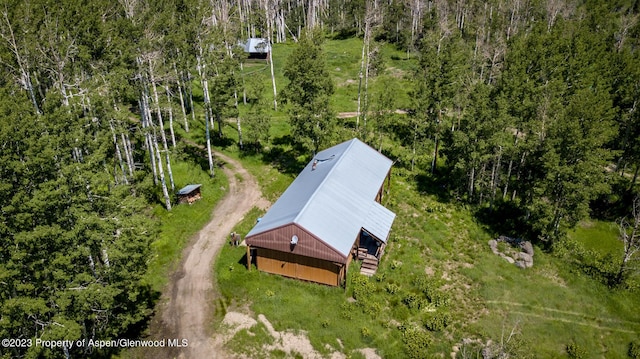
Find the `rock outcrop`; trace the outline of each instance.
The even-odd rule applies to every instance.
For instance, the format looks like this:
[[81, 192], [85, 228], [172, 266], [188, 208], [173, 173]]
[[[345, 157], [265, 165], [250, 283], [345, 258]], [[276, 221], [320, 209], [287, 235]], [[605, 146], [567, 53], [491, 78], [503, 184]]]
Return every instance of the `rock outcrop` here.
[[[514, 264], [518, 267], [523, 269], [533, 267], [533, 262], [534, 250], [531, 242], [517, 238], [513, 238], [505, 236], [500, 236], [496, 239], [491, 240], [487, 243], [493, 253], [501, 257], [510, 263]], [[500, 246], [500, 243], [504, 243], [508, 246]]]

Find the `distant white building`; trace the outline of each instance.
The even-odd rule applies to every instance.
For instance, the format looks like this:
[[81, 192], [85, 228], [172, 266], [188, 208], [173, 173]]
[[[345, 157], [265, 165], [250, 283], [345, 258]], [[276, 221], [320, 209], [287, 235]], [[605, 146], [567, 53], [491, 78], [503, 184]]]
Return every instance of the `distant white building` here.
[[244, 49], [250, 59], [268, 59], [271, 51], [271, 46], [266, 38], [249, 38], [244, 44], [240, 44]]

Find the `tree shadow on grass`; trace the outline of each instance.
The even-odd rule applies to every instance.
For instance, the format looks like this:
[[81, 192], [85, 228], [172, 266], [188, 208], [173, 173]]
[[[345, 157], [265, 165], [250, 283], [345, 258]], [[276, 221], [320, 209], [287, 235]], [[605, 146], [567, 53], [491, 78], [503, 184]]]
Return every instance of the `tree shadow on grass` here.
[[291, 135], [286, 135], [274, 139], [272, 142], [273, 146], [267, 151], [263, 152], [262, 159], [264, 163], [269, 164], [277, 168], [279, 172], [287, 174], [298, 174], [303, 169], [307, 162], [299, 160], [300, 155], [304, 150], [297, 144], [296, 144]]
[[626, 179], [619, 176], [614, 176], [610, 181], [611, 190], [601, 195], [590, 203], [591, 215], [592, 218], [606, 221], [615, 221], [623, 217], [627, 217], [631, 215], [631, 210], [634, 198], [640, 194], [640, 190], [634, 190], [634, 188], [629, 186], [630, 182]]
[[211, 139], [211, 145], [220, 148], [228, 148], [229, 146], [236, 145], [236, 141], [233, 139], [227, 136], [220, 137], [216, 134], [212, 134]]
[[205, 171], [209, 171], [209, 165], [207, 157], [207, 153], [206, 149], [191, 143], [180, 142], [179, 148], [179, 152], [184, 159], [188, 161], [192, 162], [198, 166], [201, 170]]
[[[483, 225], [492, 236], [498, 236], [503, 235], [515, 238], [520, 238], [536, 242], [538, 240], [538, 236], [528, 220], [526, 210], [518, 206], [516, 202], [496, 200], [492, 209], [485, 205], [471, 205], [473, 209], [473, 215], [478, 222]], [[466, 200], [451, 188], [452, 179], [450, 175], [434, 175], [423, 173], [414, 176], [419, 192], [437, 196], [438, 202], [460, 204]]]
[[474, 211], [474, 216], [478, 222], [486, 226], [487, 230], [494, 236], [498, 236], [503, 235], [514, 238], [519, 238], [537, 243], [538, 236], [526, 219], [526, 211], [513, 202], [509, 201], [497, 201], [491, 209], [485, 206], [479, 207]]
[[420, 173], [415, 176], [415, 180], [417, 185], [418, 192], [434, 195], [437, 197], [438, 201], [445, 203], [450, 203], [456, 200], [457, 196], [450, 190], [446, 178], [432, 175], [424, 173]]
[[353, 38], [356, 34], [356, 28], [354, 27], [344, 27], [346, 28], [341, 28], [336, 32], [333, 35], [333, 39], [336, 40], [344, 40]]

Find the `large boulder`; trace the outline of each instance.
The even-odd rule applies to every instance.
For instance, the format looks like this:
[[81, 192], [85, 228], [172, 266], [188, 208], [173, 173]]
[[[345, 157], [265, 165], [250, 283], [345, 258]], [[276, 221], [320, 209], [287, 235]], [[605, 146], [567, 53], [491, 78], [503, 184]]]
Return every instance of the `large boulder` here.
[[512, 264], [514, 264], [515, 260], [513, 258], [502, 253], [499, 254], [499, 255], [508, 262]]
[[533, 257], [534, 253], [534, 250], [532, 245], [531, 242], [527, 241], [524, 242], [520, 244], [523, 251], [532, 257]]
[[518, 252], [518, 259], [523, 261], [524, 262], [526, 267], [529, 268], [533, 266], [533, 257], [529, 254], [524, 252], [520, 252], [519, 254]]
[[492, 239], [493, 240], [489, 240], [488, 243], [493, 253], [497, 255], [499, 254], [498, 247], [497, 248], [498, 243], [497, 241]]

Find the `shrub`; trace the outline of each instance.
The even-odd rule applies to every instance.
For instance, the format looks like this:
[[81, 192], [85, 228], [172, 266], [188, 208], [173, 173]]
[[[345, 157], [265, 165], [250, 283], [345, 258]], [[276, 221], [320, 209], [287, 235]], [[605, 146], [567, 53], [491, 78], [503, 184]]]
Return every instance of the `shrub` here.
[[587, 353], [585, 349], [581, 347], [577, 344], [577, 343], [573, 342], [569, 344], [568, 344], [566, 348], [567, 353], [569, 358], [574, 359], [579, 359], [587, 357]]
[[439, 285], [435, 280], [430, 279], [423, 276], [419, 276], [421, 277], [417, 277], [414, 281], [414, 284], [420, 292], [422, 292], [428, 299], [432, 294], [432, 293], [436, 292]]
[[439, 285], [438, 281], [433, 280], [423, 277], [419, 277], [414, 280], [414, 285], [424, 294], [428, 301], [432, 303], [437, 307], [445, 306], [449, 304], [450, 298], [448, 294], [442, 292], [438, 289]]
[[373, 293], [375, 289], [374, 284], [369, 281], [369, 278], [363, 275], [356, 275], [353, 280], [353, 295], [356, 300], [360, 301], [364, 301], [368, 299]]
[[341, 311], [340, 314], [344, 319], [351, 320], [353, 319], [353, 314], [352, 312], [354, 307], [351, 303], [347, 302], [343, 302], [340, 307]]
[[419, 307], [419, 296], [414, 293], [408, 293], [408, 294], [404, 296], [403, 301], [404, 304], [410, 309], [415, 309]]
[[427, 351], [430, 343], [430, 338], [427, 332], [424, 331], [419, 328], [409, 328], [404, 331], [403, 341], [405, 345], [405, 349], [407, 354], [409, 358], [416, 359], [421, 359], [429, 357]]
[[640, 343], [635, 342], [631, 342], [629, 345], [628, 356], [633, 359], [640, 359]]
[[449, 305], [450, 297], [447, 293], [445, 293], [439, 291], [435, 291], [428, 296], [429, 301], [435, 305], [437, 307], [441, 307]]
[[376, 301], [372, 299], [368, 301], [366, 301], [363, 305], [363, 311], [367, 314], [371, 315], [374, 318], [378, 317], [383, 311], [383, 305]]
[[386, 285], [386, 290], [389, 294], [393, 294], [397, 293], [400, 289], [400, 288], [397, 284], [393, 283], [390, 283]]
[[601, 282], [611, 287], [616, 287], [625, 283], [619, 283], [618, 272], [621, 261], [610, 253], [604, 255], [594, 250], [586, 249], [582, 244], [575, 240], [571, 239], [565, 239], [554, 244], [553, 251], [556, 256], [566, 260], [576, 265], [579, 269], [592, 278]]
[[429, 331], [442, 331], [447, 327], [451, 320], [451, 318], [448, 312], [436, 311], [437, 312], [432, 312], [425, 315], [423, 319], [423, 323]]

